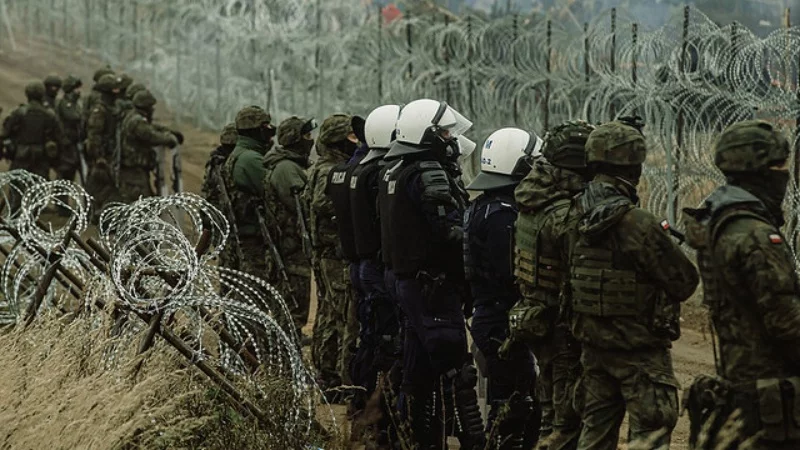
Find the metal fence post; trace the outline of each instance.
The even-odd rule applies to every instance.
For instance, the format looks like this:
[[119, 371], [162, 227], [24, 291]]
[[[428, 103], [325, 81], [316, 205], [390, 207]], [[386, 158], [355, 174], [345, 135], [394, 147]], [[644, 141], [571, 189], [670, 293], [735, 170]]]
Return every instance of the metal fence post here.
[[[588, 22], [584, 22], [584, 81], [587, 88], [589, 88], [590, 76], [589, 53], [590, 46], [588, 33], [589, 31], [589, 26]], [[586, 120], [591, 123], [591, 118], [592, 114], [591, 107], [591, 102], [587, 107], [586, 116]]]
[[382, 41], [383, 31], [382, 8], [378, 4], [376, 17], [377, 21], [377, 41], [378, 45], [377, 54], [377, 93], [378, 105], [382, 104], [383, 94], [382, 66], [383, 54]]
[[[611, 41], [610, 67], [612, 76], [616, 74], [616, 37], [617, 15], [617, 9], [612, 7], [611, 14], [611, 34], [612, 32]], [[613, 99], [610, 103], [610, 118], [611, 120], [615, 119], [616, 115], [616, 105]]]
[[547, 20], [546, 37], [546, 73], [547, 73], [545, 89], [544, 112], [544, 129], [546, 132], [549, 128], [550, 114], [551, 77], [552, 47], [551, 49], [552, 41], [552, 20]]
[[217, 119], [217, 122], [221, 123], [223, 119], [222, 118], [222, 73], [221, 50], [221, 43], [219, 37], [215, 41], [215, 77], [216, 99], [216, 111], [215, 115]]

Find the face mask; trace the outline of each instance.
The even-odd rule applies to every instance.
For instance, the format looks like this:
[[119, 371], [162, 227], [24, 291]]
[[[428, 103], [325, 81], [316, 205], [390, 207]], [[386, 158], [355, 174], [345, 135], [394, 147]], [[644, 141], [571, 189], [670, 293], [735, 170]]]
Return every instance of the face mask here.
[[340, 143], [338, 147], [339, 149], [340, 150], [349, 156], [352, 156], [356, 149], [358, 144], [350, 141], [351, 140], [345, 140]]
[[740, 174], [729, 177], [730, 183], [746, 190], [759, 199], [764, 205], [772, 217], [776, 226], [782, 226], [785, 222], [783, 214], [782, 205], [787, 192], [790, 175], [788, 171], [765, 170], [757, 173]]
[[301, 138], [296, 147], [299, 154], [307, 158], [309, 157], [314, 144], [314, 139], [309, 139]]

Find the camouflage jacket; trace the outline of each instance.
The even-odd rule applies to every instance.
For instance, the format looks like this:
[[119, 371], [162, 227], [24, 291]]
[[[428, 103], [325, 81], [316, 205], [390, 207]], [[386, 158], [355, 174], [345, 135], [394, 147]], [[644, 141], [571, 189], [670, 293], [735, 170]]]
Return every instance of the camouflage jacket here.
[[719, 188], [707, 198], [699, 210], [685, 209], [690, 217], [687, 221], [688, 242], [698, 250], [698, 261], [703, 279], [704, 301], [710, 308], [715, 331], [719, 338], [718, 374], [729, 381], [740, 382], [766, 378], [777, 378], [800, 375], [800, 300], [795, 265], [791, 252], [778, 228], [768, 220], [769, 214], [759, 199], [743, 189], [728, 185]]
[[84, 126], [88, 127], [89, 117], [95, 105], [101, 102], [103, 98], [103, 94], [95, 89], [92, 89], [86, 96], [84, 100], [83, 110], [82, 115], [82, 121]]
[[270, 223], [271, 228], [277, 233], [279, 250], [286, 263], [307, 265], [302, 247], [301, 227], [299, 225], [295, 195], [303, 192], [307, 182], [305, 170], [308, 166], [307, 158], [291, 150], [280, 147], [276, 147], [265, 155], [264, 160], [265, 177], [264, 181], [265, 197], [267, 204], [272, 210], [272, 217], [275, 223]]
[[116, 120], [114, 106], [110, 98], [104, 98], [94, 104], [89, 114], [86, 127], [86, 152], [88, 157], [93, 160], [100, 158], [110, 159], [113, 155], [116, 142]]
[[121, 147], [120, 168], [135, 168], [149, 170], [154, 170], [157, 162], [154, 147], [161, 146], [173, 146], [177, 143], [175, 137], [169, 133], [160, 131], [141, 114], [135, 111], [127, 114], [121, 125]]
[[53, 111], [37, 101], [33, 101], [19, 107], [12, 112], [3, 122], [3, 137], [11, 139], [16, 146], [43, 146], [49, 142], [60, 144], [62, 140], [62, 130], [57, 118]]
[[261, 237], [257, 209], [264, 204], [264, 191], [263, 182], [265, 173], [263, 165], [263, 153], [265, 145], [249, 137], [240, 135], [237, 140], [236, 146], [224, 165], [222, 171], [222, 178], [231, 200], [233, 212], [236, 220], [240, 237]]
[[77, 92], [72, 92], [64, 95], [58, 102], [56, 108], [56, 113], [63, 127], [65, 141], [70, 144], [74, 145], [80, 141], [82, 133], [82, 110], [80, 102], [80, 94]]
[[570, 292], [573, 312], [572, 329], [576, 338], [588, 346], [609, 350], [645, 350], [671, 347], [671, 338], [655, 330], [657, 313], [689, 298], [697, 287], [699, 277], [695, 267], [652, 214], [634, 205], [627, 185], [612, 177], [598, 174], [577, 200], [582, 214], [577, 229], [577, 238], [570, 256]]
[[318, 160], [308, 171], [308, 181], [303, 194], [303, 201], [308, 209], [309, 230], [314, 248], [314, 258], [341, 259], [339, 247], [338, 228], [336, 222], [335, 210], [332, 201], [326, 193], [329, 172], [336, 166], [345, 162], [349, 159], [347, 155], [335, 149], [327, 148], [323, 150], [318, 148], [320, 155]]
[[519, 324], [525, 328], [524, 334], [532, 338], [543, 338], [553, 331], [561, 310], [561, 293], [569, 267], [569, 248], [568, 231], [576, 225], [578, 215], [569, 213], [574, 210], [572, 198], [583, 189], [584, 183], [580, 175], [568, 170], [554, 167], [543, 159], [538, 159], [531, 171], [516, 189], [515, 195], [520, 212], [515, 226], [514, 273], [523, 297], [520, 303], [527, 307], [525, 324]]

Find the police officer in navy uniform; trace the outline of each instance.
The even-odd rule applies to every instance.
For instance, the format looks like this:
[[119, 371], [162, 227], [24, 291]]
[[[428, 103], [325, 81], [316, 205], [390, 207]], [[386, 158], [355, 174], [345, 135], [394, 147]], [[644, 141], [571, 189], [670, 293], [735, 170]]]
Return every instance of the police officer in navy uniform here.
[[[476, 345], [485, 359], [488, 379], [488, 399], [490, 406], [487, 428], [495, 430], [494, 435], [500, 449], [515, 449], [532, 448], [538, 436], [538, 418], [534, 411], [535, 360], [527, 346], [518, 343], [511, 349], [507, 358], [501, 359], [498, 355], [499, 347], [508, 335], [509, 310], [521, 297], [512, 271], [512, 240], [514, 224], [518, 212], [514, 197], [514, 189], [529, 172], [534, 157], [540, 156], [541, 139], [534, 134], [517, 128], [503, 128], [490, 135], [483, 146], [481, 156], [481, 171], [467, 189], [473, 191], [484, 191], [474, 201], [465, 214], [464, 259], [466, 275], [472, 291], [474, 306], [471, 331]], [[509, 405], [508, 413], [498, 419], [499, 410], [505, 405]]]
[[[484, 431], [476, 394], [477, 370], [471, 365], [468, 353], [463, 306], [467, 292], [463, 269], [462, 241], [463, 237], [462, 220], [465, 207], [453, 178], [442, 166], [459, 151], [458, 136], [470, 127], [471, 123], [444, 102], [422, 99], [410, 103], [403, 108], [397, 121], [396, 140], [386, 158], [400, 158], [385, 169], [379, 184], [379, 196], [382, 242], [390, 244], [382, 248], [396, 278], [397, 299], [405, 317], [405, 337], [403, 349], [403, 377], [399, 405], [401, 417], [410, 423], [414, 439], [421, 449], [441, 448], [448, 425], [454, 426], [463, 449], [482, 449], [485, 445]], [[443, 412], [455, 404], [455, 417], [443, 423], [441, 419]]]

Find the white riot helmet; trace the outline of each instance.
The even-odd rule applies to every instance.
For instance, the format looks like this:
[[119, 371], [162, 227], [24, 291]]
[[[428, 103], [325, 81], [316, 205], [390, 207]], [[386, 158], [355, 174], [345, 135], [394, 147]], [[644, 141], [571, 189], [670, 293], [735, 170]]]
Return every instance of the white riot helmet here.
[[391, 158], [408, 154], [419, 153], [427, 151], [434, 147], [451, 142], [470, 128], [473, 123], [444, 102], [428, 99], [420, 99], [407, 104], [402, 110], [397, 121], [396, 134], [397, 140], [386, 157]]
[[467, 188], [469, 190], [488, 190], [517, 185], [530, 171], [532, 159], [541, 156], [541, 149], [543, 141], [535, 134], [516, 128], [503, 128], [492, 133], [485, 142], [481, 154], [481, 171]]
[[396, 123], [401, 111], [401, 105], [384, 105], [375, 109], [367, 116], [364, 128], [366, 143], [371, 151], [362, 159], [361, 164], [365, 164], [376, 159], [381, 158], [387, 153], [392, 143], [394, 142], [396, 133]]

